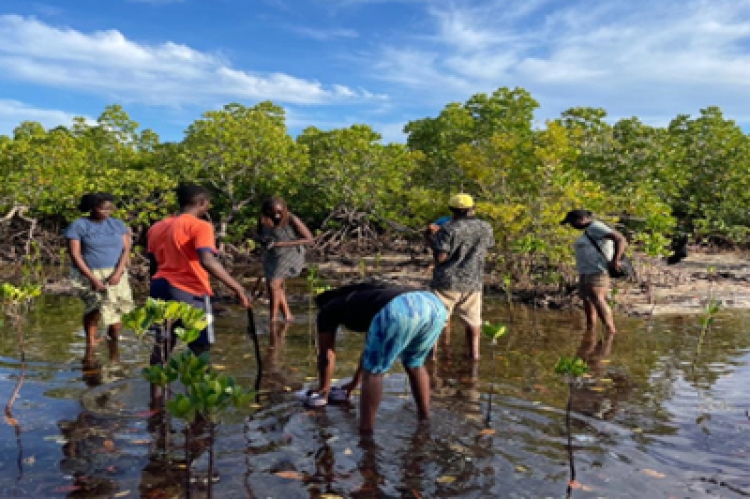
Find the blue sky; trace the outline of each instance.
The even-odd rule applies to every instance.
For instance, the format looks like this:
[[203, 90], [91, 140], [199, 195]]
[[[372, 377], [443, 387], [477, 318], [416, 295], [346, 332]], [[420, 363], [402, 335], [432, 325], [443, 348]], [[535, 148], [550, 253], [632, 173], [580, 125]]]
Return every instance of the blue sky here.
[[107, 104], [118, 103], [143, 127], [153, 129], [166, 141], [180, 141], [187, 126], [206, 111], [234, 101], [249, 105], [268, 99], [286, 108], [290, 133], [295, 134], [308, 126], [330, 129], [364, 122], [380, 132], [386, 141], [404, 141], [401, 130], [407, 121], [435, 115], [448, 103], [503, 86], [525, 88], [542, 104], [536, 115], [540, 125], [572, 106], [604, 107], [611, 120], [634, 116], [651, 125], [665, 125], [678, 114], [697, 115], [700, 109], [714, 104], [747, 129], [750, 121], [750, 0], [630, 0], [601, 2], [590, 0], [85, 0], [30, 1], [0, 0], [0, 134], [8, 134], [23, 120], [38, 121], [49, 127], [69, 123], [73, 115], [95, 119]]

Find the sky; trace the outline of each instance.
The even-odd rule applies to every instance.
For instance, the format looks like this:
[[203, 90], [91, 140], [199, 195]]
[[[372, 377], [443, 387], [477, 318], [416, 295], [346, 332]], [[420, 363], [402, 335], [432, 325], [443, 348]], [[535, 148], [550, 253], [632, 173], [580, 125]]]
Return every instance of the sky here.
[[107, 105], [118, 104], [143, 128], [153, 129], [164, 141], [181, 141], [188, 126], [205, 112], [235, 102], [250, 106], [269, 99], [286, 110], [288, 130], [294, 136], [310, 125], [326, 130], [364, 123], [381, 133], [385, 142], [404, 142], [403, 127], [408, 121], [437, 116], [449, 102], [464, 102], [476, 93], [490, 93], [500, 87], [523, 87], [541, 104], [535, 116], [538, 127], [569, 108], [583, 106], [604, 108], [610, 121], [634, 116], [652, 126], [664, 126], [679, 114], [697, 116], [702, 108], [717, 106], [746, 130], [750, 127], [750, 0], [317, 0], [0, 0], [0, 134], [9, 134], [22, 121], [38, 121], [46, 127], [69, 125], [76, 115], [95, 121]]

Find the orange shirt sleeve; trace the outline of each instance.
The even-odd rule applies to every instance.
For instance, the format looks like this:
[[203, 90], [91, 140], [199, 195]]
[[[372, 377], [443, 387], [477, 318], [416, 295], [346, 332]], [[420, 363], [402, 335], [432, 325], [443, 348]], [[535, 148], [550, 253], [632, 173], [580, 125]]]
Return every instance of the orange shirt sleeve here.
[[210, 251], [216, 255], [218, 252], [215, 245], [215, 238], [213, 226], [209, 223], [201, 220], [199, 223], [194, 226], [194, 234], [195, 248], [197, 252], [204, 251]]

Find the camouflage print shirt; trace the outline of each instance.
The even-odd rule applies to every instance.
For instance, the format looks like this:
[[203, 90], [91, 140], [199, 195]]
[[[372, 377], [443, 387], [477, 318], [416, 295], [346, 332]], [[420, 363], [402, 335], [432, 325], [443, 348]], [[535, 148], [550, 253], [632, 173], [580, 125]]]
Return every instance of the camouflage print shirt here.
[[492, 228], [488, 223], [472, 217], [451, 220], [440, 229], [435, 237], [433, 249], [437, 252], [443, 252], [447, 254], [447, 258], [435, 266], [430, 287], [434, 289], [467, 292], [482, 291], [484, 265], [488, 248], [494, 246], [494, 238]]

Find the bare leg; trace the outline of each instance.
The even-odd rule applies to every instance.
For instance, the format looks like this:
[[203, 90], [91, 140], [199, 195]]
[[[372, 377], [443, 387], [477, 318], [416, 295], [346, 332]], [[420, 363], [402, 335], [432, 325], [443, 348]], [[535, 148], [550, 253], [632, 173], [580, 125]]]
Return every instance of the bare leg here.
[[607, 334], [612, 335], [616, 334], [616, 330], [611, 309], [607, 301], [608, 288], [604, 287], [592, 287], [592, 298], [593, 305], [596, 310], [597, 314], [603, 323]]
[[412, 394], [417, 407], [417, 416], [420, 421], [428, 420], [430, 416], [430, 378], [429, 373], [425, 366], [411, 368], [404, 366], [409, 379]]
[[273, 279], [269, 279], [267, 282], [267, 291], [269, 299], [269, 321], [274, 322], [278, 321], [279, 305], [277, 287], [278, 289], [278, 280]]
[[451, 327], [451, 322], [449, 318], [441, 334], [439, 341], [435, 343], [433, 347], [431, 356], [432, 360], [436, 360], [438, 351], [438, 344], [442, 350], [446, 351], [450, 345]]
[[290, 321], [294, 319], [290, 311], [284, 289], [284, 279], [272, 279], [268, 284], [269, 299], [270, 305], [270, 321], [273, 322], [279, 321], [279, 312], [281, 312], [286, 320]]
[[579, 347], [577, 351], [576, 356], [583, 359], [587, 359], [591, 355], [595, 348], [597, 343], [597, 335], [595, 329], [591, 328], [590, 330], [588, 327], [582, 338]]
[[282, 281], [281, 284], [279, 297], [280, 301], [280, 310], [284, 317], [286, 322], [290, 322], [294, 320], [294, 317], [289, 307], [285, 291], [284, 281]]
[[319, 333], [318, 338], [319, 343], [318, 362], [318, 379], [319, 383], [318, 390], [322, 393], [326, 393], [330, 392], [332, 376], [335, 368], [335, 352], [334, 348], [335, 338], [335, 333]]
[[596, 329], [597, 323], [597, 313], [591, 297], [586, 297], [583, 299], [586, 324], [586, 335], [594, 334]]
[[94, 345], [98, 343], [97, 338], [97, 333], [98, 325], [100, 318], [100, 310], [94, 310], [85, 315], [83, 319], [84, 330], [86, 335], [88, 345]]
[[119, 333], [122, 328], [122, 324], [120, 323], [115, 323], [117, 324], [113, 324], [108, 327], [108, 338], [115, 341], [119, 340]]
[[467, 355], [469, 359], [474, 360], [480, 360], [480, 326], [474, 326], [466, 325], [465, 328], [467, 351]]
[[116, 329], [114, 334], [112, 334], [111, 330], [113, 326], [110, 326], [110, 332], [107, 339], [107, 343], [109, 354], [110, 361], [115, 362], [120, 362], [119, 349], [119, 328]]
[[374, 431], [374, 423], [377, 411], [382, 398], [383, 384], [383, 374], [374, 374], [364, 370], [361, 396], [360, 401], [360, 419], [359, 430], [361, 435], [371, 435]]

